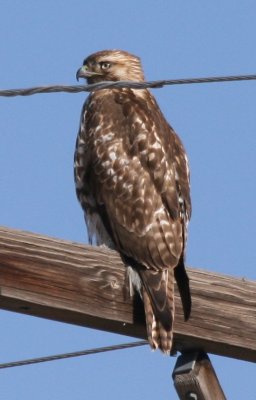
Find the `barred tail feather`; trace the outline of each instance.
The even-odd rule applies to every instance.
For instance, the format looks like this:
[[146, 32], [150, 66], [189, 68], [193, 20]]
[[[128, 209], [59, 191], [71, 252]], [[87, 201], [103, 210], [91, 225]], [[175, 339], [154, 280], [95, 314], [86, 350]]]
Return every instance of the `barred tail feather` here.
[[151, 271], [147, 270], [139, 272], [143, 283], [143, 288], [142, 292], [146, 319], [147, 333], [150, 346], [154, 349], [159, 348], [163, 353], [170, 354], [172, 348], [173, 332], [174, 304], [174, 277], [173, 268], [168, 271]]
[[146, 320], [147, 334], [149, 343], [152, 349], [154, 350], [159, 348], [163, 353], [170, 354], [172, 346], [172, 329], [168, 329], [164, 328], [160, 321], [156, 320], [151, 303], [150, 299], [146, 291], [147, 290], [143, 290], [143, 297], [145, 312]]

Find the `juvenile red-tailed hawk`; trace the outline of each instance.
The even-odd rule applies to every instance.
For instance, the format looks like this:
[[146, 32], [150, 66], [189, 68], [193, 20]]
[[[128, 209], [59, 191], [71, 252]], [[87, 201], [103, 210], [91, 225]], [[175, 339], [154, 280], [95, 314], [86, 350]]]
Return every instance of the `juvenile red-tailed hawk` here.
[[[152, 348], [158, 348], [169, 354], [172, 346], [172, 333], [174, 314], [174, 276], [177, 282], [183, 306], [185, 321], [190, 317], [191, 301], [188, 278], [184, 266], [184, 256], [187, 232], [187, 226], [191, 213], [188, 160], [181, 141], [165, 119], [152, 95], [147, 89], [109, 88], [91, 92], [83, 107], [75, 154], [75, 178], [77, 195], [85, 214], [90, 243], [107, 245], [119, 251], [128, 264], [130, 290], [131, 294], [134, 288], [139, 291], [144, 302], [148, 339]], [[112, 50], [98, 52], [86, 58], [82, 66], [77, 72], [77, 78], [86, 78], [88, 83], [125, 80], [144, 81], [143, 72], [139, 58], [124, 51]]]

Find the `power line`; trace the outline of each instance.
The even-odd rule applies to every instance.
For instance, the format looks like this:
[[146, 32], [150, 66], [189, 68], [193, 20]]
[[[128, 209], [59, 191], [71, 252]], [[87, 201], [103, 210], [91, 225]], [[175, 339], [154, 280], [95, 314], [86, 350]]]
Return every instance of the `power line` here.
[[47, 362], [64, 359], [77, 357], [106, 352], [110, 351], [126, 349], [129, 348], [143, 346], [149, 343], [146, 341], [138, 341], [134, 342], [116, 345], [104, 347], [97, 348], [86, 350], [68, 353], [59, 354], [55, 355], [35, 358], [5, 363], [0, 364], [0, 369], [4, 369], [14, 367], [29, 365], [39, 363]]
[[195, 84], [204, 83], [229, 82], [236, 81], [243, 81], [256, 80], [256, 75], [238, 75], [236, 76], [223, 76], [213, 77], [193, 78], [185, 79], [163, 80], [141, 82], [131, 81], [106, 81], [98, 83], [86, 85], [70, 85], [72, 86], [62, 85], [42, 86], [23, 89], [10, 89], [0, 90], [0, 96], [8, 97], [21, 96], [27, 96], [41, 93], [45, 93], [64, 92], [68, 93], [89, 92], [102, 89], [111, 88], [131, 88], [135, 89], [156, 88], [161, 88], [168, 85]]

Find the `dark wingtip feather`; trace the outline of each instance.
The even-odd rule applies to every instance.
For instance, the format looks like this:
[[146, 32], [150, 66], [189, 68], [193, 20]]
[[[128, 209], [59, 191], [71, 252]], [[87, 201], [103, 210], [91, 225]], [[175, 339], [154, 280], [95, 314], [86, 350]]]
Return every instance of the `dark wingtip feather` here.
[[175, 268], [174, 271], [174, 275], [176, 280], [180, 295], [182, 303], [184, 316], [184, 320], [186, 321], [189, 319], [191, 312], [192, 305], [188, 274], [186, 272], [183, 260], [182, 258], [179, 263]]

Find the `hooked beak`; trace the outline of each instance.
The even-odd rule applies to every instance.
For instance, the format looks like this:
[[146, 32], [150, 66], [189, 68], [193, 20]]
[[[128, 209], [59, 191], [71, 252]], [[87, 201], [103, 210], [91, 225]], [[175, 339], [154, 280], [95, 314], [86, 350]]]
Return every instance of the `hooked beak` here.
[[100, 74], [89, 70], [87, 65], [85, 65], [83, 66], [77, 70], [76, 75], [77, 82], [80, 78], [82, 78], [86, 79], [91, 77], [94, 76], [100, 75]]

